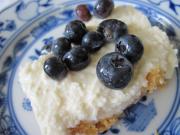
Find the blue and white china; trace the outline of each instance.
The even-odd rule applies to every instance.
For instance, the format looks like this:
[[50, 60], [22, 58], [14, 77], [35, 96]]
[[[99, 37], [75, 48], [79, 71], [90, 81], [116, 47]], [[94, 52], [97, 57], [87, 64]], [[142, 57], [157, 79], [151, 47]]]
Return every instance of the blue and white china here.
[[[0, 135], [40, 135], [40, 131], [33, 114], [33, 109], [31, 106], [31, 102], [22, 91], [18, 81], [18, 73], [20, 64], [26, 61], [36, 60], [42, 54], [41, 50], [42, 46], [50, 44], [56, 38], [62, 34], [65, 24], [69, 21], [75, 18], [73, 9], [80, 3], [87, 3], [91, 9], [95, 0], [76, 0], [72, 1], [66, 0], [20, 0], [8, 7], [0, 13]], [[163, 91], [158, 91], [151, 95], [146, 99], [139, 102], [126, 110], [122, 119], [108, 131], [102, 134], [111, 135], [156, 135], [157, 133], [160, 135], [180, 135], [180, 72], [178, 68], [175, 71], [173, 78], [168, 84]], [[180, 48], [180, 0], [115, 0], [115, 3], [121, 5], [131, 5], [144, 13], [150, 21], [152, 25], [156, 25], [161, 29], [167, 33], [170, 39], [179, 50]]]

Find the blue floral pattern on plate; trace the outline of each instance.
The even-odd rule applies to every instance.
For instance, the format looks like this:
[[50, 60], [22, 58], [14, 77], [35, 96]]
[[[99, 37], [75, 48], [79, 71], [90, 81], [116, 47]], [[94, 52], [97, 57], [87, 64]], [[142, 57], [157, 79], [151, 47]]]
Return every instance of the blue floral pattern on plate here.
[[[16, 8], [16, 12], [18, 19], [22, 20], [23, 21], [28, 21], [32, 19], [40, 14], [40, 8], [47, 8], [53, 5], [51, 2], [53, 0], [39, 0], [37, 1], [31, 1], [25, 2], [27, 1], [22, 1], [18, 4]], [[27, 16], [27, 15], [29, 11], [31, 11], [31, 15]]]
[[[72, 8], [68, 9], [65, 9], [56, 16], [52, 15], [48, 16], [44, 21], [40, 21], [36, 26], [32, 27], [30, 32], [19, 39], [13, 48], [12, 55], [7, 55], [3, 61], [0, 73], [0, 135], [18, 135], [22, 134], [21, 129], [17, 123], [14, 120], [12, 113], [9, 112], [8, 105], [9, 104], [7, 92], [6, 87], [9, 76], [9, 74], [16, 64], [16, 61], [24, 50], [32, 41], [32, 39], [36, 40], [51, 30], [63, 23], [69, 20], [74, 18], [74, 14]], [[0, 21], [0, 50], [5, 48], [9, 40], [16, 30], [20, 29], [19, 23], [21, 20], [25, 24], [39, 16], [40, 16], [46, 11], [53, 10], [53, 0], [40, 0], [34, 1], [28, 0], [26, 1], [21, 1], [12, 7], [16, 10], [17, 20], [10, 18], [2, 21]], [[148, 126], [154, 117], [156, 117], [157, 113], [154, 101], [152, 98], [147, 104], [140, 102], [125, 111], [125, 115], [122, 121], [124, 127], [128, 130], [132, 132], [143, 132]], [[146, 4], [148, 6], [142, 6], [141, 2], [129, 0], [127, 2], [135, 4], [137, 9], [141, 10], [148, 18], [152, 24], [157, 26], [168, 34], [168, 36], [177, 39], [177, 35], [176, 31], [163, 16], [152, 9]], [[176, 115], [179, 113], [176, 113], [167, 128], [160, 133], [163, 135], [179, 135], [180, 131], [180, 115]], [[169, 6], [169, 9], [178, 16], [179, 15], [177, 10], [180, 7], [178, 3], [173, 2], [173, 0], [162, 0], [160, 1], [149, 0], [145, 1], [160, 7], [161, 3], [166, 3], [166, 6]], [[31, 103], [28, 98], [23, 98], [22, 103], [22, 107], [28, 112], [32, 111]], [[29, 57], [32, 61], [36, 59], [41, 55], [41, 49], [35, 48], [33, 54]], [[112, 127], [108, 132], [103, 134], [121, 134], [121, 129], [117, 127]], [[53, 40], [53, 37], [50, 37], [43, 39], [44, 45], [52, 44]], [[32, 13], [28, 16], [25, 14], [30, 10], [28, 9], [32, 9]], [[68, 2], [65, 4], [70, 4], [74, 2]], [[92, 9], [92, 5], [90, 3], [89, 7]], [[9, 32], [11, 34], [5, 34], [5, 32]], [[142, 111], [145, 113], [141, 116]], [[85, 3], [85, 0], [81, 1]]]
[[16, 25], [14, 20], [7, 20], [4, 22], [0, 22], [0, 32], [5, 31], [10, 31], [10, 32], [16, 29]]
[[[5, 32], [6, 31], [11, 32], [15, 30], [16, 29], [16, 25], [14, 20], [5, 20], [4, 22], [0, 21], [0, 32]], [[0, 51], [2, 49], [4, 44], [6, 40], [6, 36], [5, 38], [2, 34], [2, 36], [0, 36]]]
[[177, 16], [178, 14], [177, 10], [180, 6], [180, 2], [178, 3], [177, 3], [172, 0], [148, 0], [149, 3], [150, 1], [150, 3], [155, 5], [158, 6], [159, 6], [164, 3], [168, 3], [166, 4], [170, 7], [168, 8], [171, 9]]
[[30, 100], [28, 98], [24, 98], [23, 101], [22, 105], [23, 105], [24, 110], [28, 111], [32, 111], [32, 108]]
[[135, 105], [125, 110], [125, 115], [126, 115], [123, 119], [122, 121], [129, 131], [133, 131], [140, 132], [144, 131], [146, 129], [150, 122], [157, 114], [154, 102], [153, 100], [151, 101], [146, 105], [140, 102], [139, 102]]

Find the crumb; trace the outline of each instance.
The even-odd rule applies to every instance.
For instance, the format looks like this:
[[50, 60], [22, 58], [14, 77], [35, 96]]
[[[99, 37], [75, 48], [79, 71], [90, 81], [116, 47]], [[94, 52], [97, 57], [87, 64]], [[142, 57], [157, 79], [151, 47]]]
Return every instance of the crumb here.
[[146, 89], [148, 90], [148, 93], [152, 93], [153, 91], [154, 90], [158, 88], [160, 88], [161, 89], [164, 85], [165, 87], [165, 79], [164, 75], [165, 73], [158, 67], [159, 68], [154, 68], [156, 69], [150, 70], [152, 71], [148, 73], [146, 77], [147, 81], [148, 81], [148, 85]]
[[74, 128], [71, 128], [70, 130], [70, 134], [73, 135], [98, 135], [98, 133], [101, 133], [107, 130], [114, 124], [117, 122], [118, 118], [117, 116], [113, 116], [113, 117], [101, 120], [100, 121], [96, 123], [90, 122], [84, 122], [86, 121], [79, 122], [81, 123]]
[[98, 133], [101, 133], [105, 131], [111, 127], [112, 125], [118, 121], [118, 117], [117, 116], [113, 116], [113, 117], [102, 120], [97, 123], [96, 124], [96, 128], [98, 129]]

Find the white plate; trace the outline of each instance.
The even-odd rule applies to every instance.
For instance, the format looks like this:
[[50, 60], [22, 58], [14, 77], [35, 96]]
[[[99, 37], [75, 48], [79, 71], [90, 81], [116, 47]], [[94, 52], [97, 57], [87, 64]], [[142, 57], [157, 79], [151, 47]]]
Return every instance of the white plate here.
[[[23, 1], [19, 1], [1, 12], [0, 17], [0, 135], [41, 135], [37, 124], [34, 118], [33, 113], [29, 99], [23, 93], [18, 82], [17, 72], [19, 69], [19, 65], [25, 61], [37, 59], [41, 54], [40, 50], [43, 45], [46, 45], [54, 39], [62, 35], [64, 26], [66, 23], [74, 18], [73, 8], [80, 3], [87, 3], [91, 9], [95, 0], [88, 1], [86, 0], [80, 0], [64, 2], [57, 0], [38, 0], [34, 1], [30, 0], [25, 0]], [[158, 131], [160, 135], [180, 135], [180, 111], [179, 107], [180, 105], [179, 70], [177, 68], [173, 78], [167, 85], [163, 92], [157, 92], [152, 95], [145, 101], [141, 101], [134, 106], [126, 110], [126, 116], [115, 125], [108, 131], [104, 134], [133, 135], [151, 135]], [[166, 31], [170, 38], [176, 45], [179, 49], [180, 27], [180, 1], [176, 0], [146, 0], [142, 1], [134, 0], [115, 0], [116, 4], [125, 5], [131, 5], [142, 11], [149, 19], [152, 25], [156, 25], [165, 31]]]

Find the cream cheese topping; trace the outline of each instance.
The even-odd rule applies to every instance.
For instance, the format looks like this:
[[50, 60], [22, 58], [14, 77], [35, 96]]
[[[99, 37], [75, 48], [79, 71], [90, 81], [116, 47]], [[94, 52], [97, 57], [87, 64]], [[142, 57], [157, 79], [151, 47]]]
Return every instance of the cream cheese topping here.
[[[132, 79], [128, 86], [122, 90], [113, 90], [108, 88], [101, 84], [96, 75], [96, 65], [100, 58], [107, 53], [114, 51], [115, 47], [114, 43], [106, 44], [101, 50], [96, 53], [91, 55], [91, 62], [89, 66], [82, 71], [74, 72], [70, 71], [64, 79], [60, 81], [53, 80], [46, 75], [43, 69], [43, 63], [51, 54], [40, 57], [37, 61], [26, 63], [22, 66], [18, 76], [23, 90], [30, 99], [32, 103], [33, 110], [42, 133], [42, 135], [64, 135], [68, 134], [67, 128], [74, 127], [81, 121], [97, 121], [104, 118], [119, 114], [131, 104], [135, 103], [137, 99], [141, 96], [141, 88], [147, 86], [146, 76], [153, 68], [160, 67], [166, 73], [165, 75], [166, 79], [171, 79], [174, 69], [177, 65], [176, 50], [173, 49], [173, 46], [170, 42], [165, 32], [161, 31], [158, 27], [151, 26], [146, 16], [132, 7], [128, 6], [120, 6], [115, 8], [112, 14], [109, 18], [117, 19], [121, 20], [127, 24], [129, 33], [137, 35], [141, 40], [144, 45], [144, 53], [141, 59], [134, 67], [134, 74]], [[86, 24], [89, 29], [95, 30], [97, 26], [102, 20], [95, 18], [93, 18]]]

